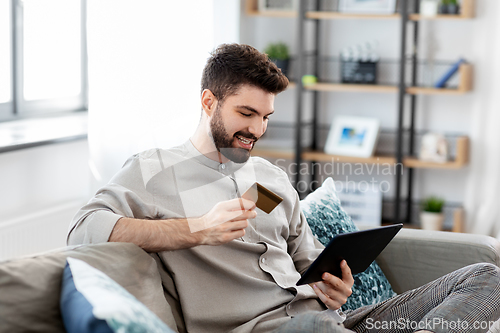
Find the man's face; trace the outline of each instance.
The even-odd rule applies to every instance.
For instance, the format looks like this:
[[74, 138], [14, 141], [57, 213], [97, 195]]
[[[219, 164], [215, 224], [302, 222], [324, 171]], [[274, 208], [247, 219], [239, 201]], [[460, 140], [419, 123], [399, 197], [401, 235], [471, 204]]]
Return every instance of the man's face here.
[[274, 95], [254, 86], [244, 85], [237, 92], [237, 93], [226, 98], [222, 104], [218, 104], [210, 121], [210, 128], [212, 137], [216, 148], [220, 151], [222, 155], [236, 163], [242, 163], [247, 161], [256, 141], [263, 135], [267, 128], [268, 118], [274, 111]]

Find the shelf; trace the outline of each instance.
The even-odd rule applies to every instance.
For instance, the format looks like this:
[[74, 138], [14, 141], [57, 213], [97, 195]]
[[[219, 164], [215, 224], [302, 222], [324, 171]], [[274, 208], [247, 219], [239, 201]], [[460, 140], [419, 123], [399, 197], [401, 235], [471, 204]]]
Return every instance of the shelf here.
[[[417, 87], [407, 87], [407, 94], [422, 95], [462, 95], [472, 90], [472, 64], [461, 64], [458, 73], [460, 79], [458, 88], [453, 89], [447, 88]], [[313, 91], [352, 92], [362, 92], [385, 93], [397, 93], [399, 89], [397, 86], [383, 85], [350, 84], [335, 83], [317, 83], [304, 86], [304, 89]]]
[[247, 11], [247, 15], [251, 16], [272, 17], [281, 17], [296, 18], [297, 16], [297, 12], [291, 11]]
[[394, 86], [373, 85], [359, 84], [345, 84], [323, 83], [317, 83], [313, 84], [304, 86], [304, 89], [308, 90], [317, 91], [328, 91], [351, 92], [363, 92], [386, 93], [398, 93], [398, 87]]
[[411, 87], [407, 88], [407, 94], [420, 95], [461, 95], [465, 93], [467, 91], [463, 91], [458, 89], [438, 88], [418, 87]]
[[419, 14], [410, 14], [409, 16], [409, 20], [413, 21], [428, 20], [460, 20], [469, 19], [473, 17], [469, 17], [459, 14], [456, 15], [452, 14], [444, 14], [432, 16], [426, 16]]
[[296, 156], [293, 150], [282, 149], [276, 148], [256, 148], [252, 150], [251, 155], [254, 156], [281, 159], [279, 158], [286, 159], [292, 159]]
[[[441, 230], [444, 231], [448, 231], [461, 233], [465, 232], [465, 212], [463, 207], [461, 207], [453, 210], [453, 222], [452, 229], [450, 230]], [[403, 228], [424, 230], [418, 225], [416, 224], [407, 223], [403, 223]], [[393, 224], [391, 223], [382, 223], [382, 226], [391, 225]]]
[[357, 163], [380, 164], [395, 164], [397, 160], [393, 157], [389, 156], [375, 156], [367, 158], [360, 157], [344, 156], [327, 154], [322, 152], [312, 151], [302, 153], [302, 159], [308, 161], [328, 162], [349, 163]]
[[450, 161], [443, 163], [430, 162], [426, 161], [422, 161], [415, 157], [404, 158], [403, 162], [404, 166], [412, 168], [440, 169], [460, 169], [464, 167], [468, 164], [469, 160], [469, 138], [465, 136], [457, 137], [456, 144], [456, 156], [454, 161]]
[[451, 15], [453, 14], [446, 15], [426, 16], [418, 14], [410, 14], [408, 19], [414, 21], [425, 20], [462, 20], [474, 18], [474, 9], [475, 5], [474, 4], [475, 0], [462, 0], [461, 7], [461, 13], [457, 15]]
[[459, 84], [458, 88], [454, 89], [444, 88], [420, 87], [407, 87], [407, 94], [422, 95], [461, 95], [466, 93], [472, 90], [472, 65], [467, 63], [460, 65], [458, 72], [459, 78]]
[[[327, 154], [323, 152], [313, 151], [304, 151], [301, 158], [306, 161], [330, 162], [345, 163], [357, 163], [380, 164], [388, 163], [392, 164], [396, 163], [396, 158], [389, 156], [377, 156], [368, 158], [344, 156]], [[291, 150], [275, 148], [255, 148], [252, 152], [252, 156], [266, 157], [271, 158], [277, 158], [292, 159], [295, 157], [295, 153]]]
[[465, 211], [463, 207], [462, 207], [455, 209], [453, 213], [453, 221], [452, 232], [465, 232]]
[[295, 18], [298, 16], [296, 11], [277, 11], [279, 10], [271, 11], [259, 11], [258, 9], [258, 5], [257, 0], [246, 0], [245, 9], [246, 14], [249, 16], [276, 17], [274, 18], [281, 17]]
[[[391, 14], [362, 14], [344, 13], [333, 11], [308, 11], [306, 14], [306, 18], [311, 19], [326, 20], [349, 19], [389, 20], [401, 19], [401, 15], [397, 13]], [[408, 19], [412, 21], [427, 20], [459, 20], [470, 19], [474, 17], [474, 4], [475, 0], [462, 0], [461, 9], [461, 13], [457, 15], [447, 15], [425, 16], [418, 14], [410, 14]], [[248, 16], [275, 17], [280, 17], [297, 18], [297, 11], [258, 11], [258, 0], [245, 0], [245, 11]]]
[[391, 19], [389, 20], [399, 19], [401, 18], [400, 14], [361, 14], [343, 13], [332, 11], [310, 11], [305, 13], [305, 17], [309, 19], [323, 19], [328, 20], [333, 19], [367, 19], [386, 20]]
[[[425, 169], [460, 169], [466, 166], [469, 161], [469, 138], [465, 136], [461, 136], [456, 139], [456, 156], [455, 160], [442, 163], [422, 161], [415, 157], [409, 157], [403, 158], [403, 167]], [[302, 153], [302, 159], [306, 161], [328, 162], [347, 163], [389, 164], [396, 165], [396, 158], [392, 156], [375, 156], [367, 158], [335, 155], [328, 154], [318, 151], [306, 151]], [[276, 158], [293, 159], [295, 155], [293, 151], [276, 148], [263, 148], [261, 149], [255, 149], [251, 152], [253, 156]]]

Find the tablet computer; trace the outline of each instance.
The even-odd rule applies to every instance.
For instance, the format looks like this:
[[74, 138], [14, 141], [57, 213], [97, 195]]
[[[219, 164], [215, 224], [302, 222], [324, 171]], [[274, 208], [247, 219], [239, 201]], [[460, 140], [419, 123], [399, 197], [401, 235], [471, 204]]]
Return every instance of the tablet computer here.
[[328, 272], [340, 278], [341, 274], [340, 262], [345, 259], [353, 275], [365, 271], [370, 265], [389, 243], [402, 227], [402, 223], [378, 228], [341, 234], [336, 235], [328, 244], [323, 251], [302, 276], [297, 285], [307, 284], [322, 281], [322, 274]]

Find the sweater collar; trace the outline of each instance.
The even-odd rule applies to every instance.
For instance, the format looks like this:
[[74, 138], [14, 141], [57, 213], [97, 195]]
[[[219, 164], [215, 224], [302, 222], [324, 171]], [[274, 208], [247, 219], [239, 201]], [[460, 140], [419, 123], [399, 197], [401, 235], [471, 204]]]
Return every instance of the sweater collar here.
[[229, 174], [233, 173], [243, 167], [249, 161], [242, 163], [236, 163], [232, 161], [229, 161], [225, 163], [220, 163], [216, 161], [209, 158], [197, 150], [189, 138], [184, 145], [185, 148], [188, 152], [188, 156], [193, 158], [202, 164], [213, 169], [225, 174]]

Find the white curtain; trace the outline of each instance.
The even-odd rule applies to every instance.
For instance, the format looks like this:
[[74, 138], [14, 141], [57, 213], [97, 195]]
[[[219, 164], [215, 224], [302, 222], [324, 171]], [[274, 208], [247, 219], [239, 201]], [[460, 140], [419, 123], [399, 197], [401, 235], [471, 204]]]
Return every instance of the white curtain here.
[[239, 1], [233, 1], [229, 6], [226, 0], [196, 0], [184, 1], [162, 0], [89, 0], [88, 5], [89, 104], [89, 135], [90, 167], [95, 179], [92, 190], [104, 185], [121, 167], [128, 157], [143, 150], [157, 147], [166, 148], [183, 143], [192, 135], [199, 121], [201, 110], [199, 99], [202, 70], [210, 51], [220, 42], [236, 42], [239, 34]]
[[472, 111], [471, 158], [469, 178], [467, 182], [465, 208], [467, 212], [467, 228], [469, 232], [484, 234], [500, 237], [500, 115], [500, 24], [498, 20], [500, 16], [500, 5], [498, 0], [476, 1], [477, 22], [475, 26], [476, 30], [472, 32], [475, 38], [473, 48], [476, 54], [474, 61], [475, 71], [475, 80], [474, 87], [475, 101]]

